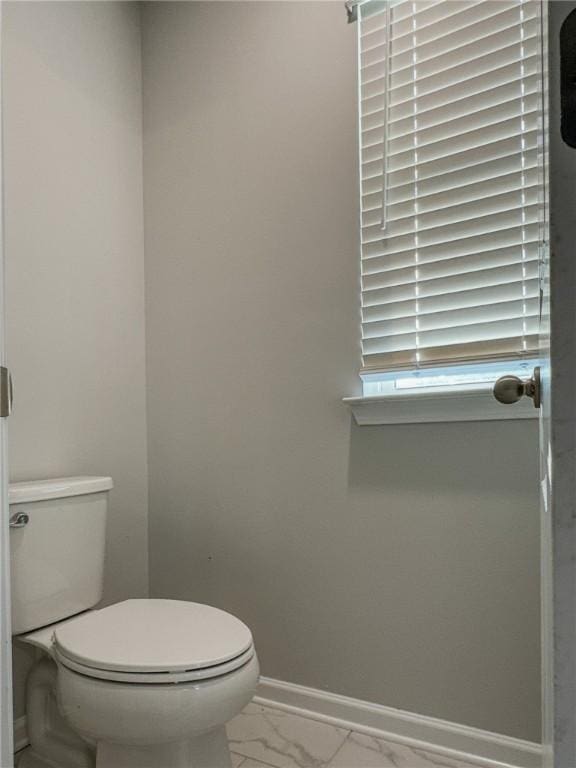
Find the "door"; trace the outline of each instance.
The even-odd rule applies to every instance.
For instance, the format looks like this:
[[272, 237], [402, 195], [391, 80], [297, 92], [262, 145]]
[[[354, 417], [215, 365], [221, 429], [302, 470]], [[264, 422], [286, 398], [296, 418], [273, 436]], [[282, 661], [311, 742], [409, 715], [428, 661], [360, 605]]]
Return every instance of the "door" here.
[[[541, 572], [542, 661], [542, 738], [544, 751], [543, 768], [576, 768], [576, 395], [574, 385], [576, 381], [576, 148], [568, 145], [562, 138], [561, 77], [563, 70], [575, 90], [573, 96], [576, 106], [576, 0], [543, 0], [542, 82], [544, 99], [548, 106], [544, 137], [542, 172], [548, 183], [548, 200], [542, 200], [544, 215], [540, 265], [541, 310], [540, 319], [540, 365], [541, 387], [540, 428]], [[567, 72], [565, 56], [561, 66], [561, 53], [566, 53], [566, 46], [574, 52], [573, 71]], [[576, 138], [576, 109], [572, 129]], [[505, 388], [499, 394], [506, 398]]]
[[[542, 539], [542, 625], [544, 765], [559, 768], [574, 768], [576, 764], [576, 397], [574, 389], [576, 378], [576, 150], [565, 143], [561, 135], [561, 99], [560, 34], [563, 23], [576, 8], [574, 0], [552, 0], [548, 5], [547, 32], [545, 27], [544, 83], [549, 87], [549, 128], [545, 133], [549, 141], [549, 202], [550, 246], [542, 255], [543, 308], [541, 325], [543, 392], [540, 428]], [[576, 48], [576, 25], [572, 41]]]

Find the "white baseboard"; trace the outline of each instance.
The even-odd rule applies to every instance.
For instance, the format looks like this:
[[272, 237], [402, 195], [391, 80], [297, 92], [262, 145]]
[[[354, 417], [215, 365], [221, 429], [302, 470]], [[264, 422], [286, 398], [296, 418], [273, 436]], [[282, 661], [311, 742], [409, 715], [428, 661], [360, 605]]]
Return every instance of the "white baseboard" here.
[[22, 716], [14, 721], [14, 751], [17, 752], [25, 748], [29, 743], [27, 733], [26, 716]]
[[410, 746], [427, 749], [464, 760], [481, 760], [492, 766], [516, 766], [520, 768], [542, 768], [542, 747], [538, 744], [426, 716], [419, 715], [299, 685], [262, 677], [254, 702], [391, 741], [400, 742]]
[[[542, 768], [542, 747], [538, 744], [426, 716], [419, 715], [372, 703], [299, 685], [262, 677], [254, 702], [379, 738], [437, 752], [462, 760], [481, 760], [495, 768], [502, 766], [514, 766], [518, 768]], [[14, 737], [15, 751], [19, 751], [28, 745], [26, 716], [17, 719], [14, 724]]]

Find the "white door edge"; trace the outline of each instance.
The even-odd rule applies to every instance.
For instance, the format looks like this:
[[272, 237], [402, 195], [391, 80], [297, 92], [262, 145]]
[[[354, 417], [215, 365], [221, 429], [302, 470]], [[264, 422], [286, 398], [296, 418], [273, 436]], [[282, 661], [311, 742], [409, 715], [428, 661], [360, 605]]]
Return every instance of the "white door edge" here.
[[[7, 459], [7, 426], [5, 418], [0, 418], [0, 767], [5, 768], [13, 768], [13, 728], [12, 683], [11, 614], [10, 595], [10, 567], [8, 482]], [[4, 224], [2, 143], [2, 93], [1, 82], [2, 68], [0, 63], [0, 219], [0, 362], [5, 366], [5, 297], [4, 254]], [[3, 4], [0, 0], [0, 62], [2, 61]]]

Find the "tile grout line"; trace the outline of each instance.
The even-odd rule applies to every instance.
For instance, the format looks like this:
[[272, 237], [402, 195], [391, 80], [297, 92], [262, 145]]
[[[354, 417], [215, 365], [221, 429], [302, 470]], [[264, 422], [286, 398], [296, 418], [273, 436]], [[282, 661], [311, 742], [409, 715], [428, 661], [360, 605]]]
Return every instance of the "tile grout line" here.
[[346, 736], [342, 739], [342, 743], [330, 758], [326, 761], [325, 766], [329, 766], [332, 761], [340, 751], [346, 743], [352, 732], [352, 730], [348, 728], [343, 728], [340, 730], [346, 731]]
[[348, 741], [349, 737], [353, 732], [352, 730], [348, 730], [346, 736], [341, 744], [325, 765], [325, 768], [329, 768], [329, 767], [332, 762], [336, 757], [342, 750]]
[[[239, 768], [249, 761], [250, 761], [260, 768], [260, 766], [263, 768], [277, 768], [279, 767], [255, 758], [249, 756], [245, 756], [243, 762], [236, 768]], [[324, 768], [324, 766], [320, 766], [320, 768]], [[234, 753], [237, 754], [239, 753]]]
[[[259, 758], [243, 755], [237, 752], [230, 751], [232, 753], [243, 758], [240, 764], [235, 768], [241, 768], [245, 763], [249, 761], [253, 762], [256, 766], [262, 766], [262, 768], [277, 768], [279, 767], [262, 760]], [[324, 768], [324, 766], [319, 767]]]

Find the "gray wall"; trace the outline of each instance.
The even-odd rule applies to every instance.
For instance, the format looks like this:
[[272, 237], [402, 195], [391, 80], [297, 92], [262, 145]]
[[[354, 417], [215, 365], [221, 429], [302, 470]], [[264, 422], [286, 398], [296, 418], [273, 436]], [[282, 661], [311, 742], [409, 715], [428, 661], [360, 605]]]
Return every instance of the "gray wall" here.
[[[149, 4], [144, 13], [145, 139], [151, 578], [152, 594], [211, 602], [238, 613], [253, 627], [265, 675], [537, 740], [539, 727], [537, 443], [535, 425], [526, 422], [356, 428], [339, 398], [358, 390], [354, 28], [346, 26], [341, 3], [222, 3]], [[123, 3], [10, 3], [5, 4], [6, 235], [9, 355], [17, 386], [16, 411], [10, 425], [13, 479], [91, 472], [114, 475], [105, 600], [147, 594], [146, 490], [140, 66], [138, 13]], [[22, 678], [26, 659], [17, 659], [16, 678]], [[21, 687], [17, 686], [17, 715], [22, 713]]]
[[[15, 411], [10, 421], [10, 459], [12, 480], [80, 474], [111, 474], [116, 484], [111, 496], [105, 594], [106, 601], [147, 594], [147, 492], [145, 380], [140, 26], [138, 8], [127, 3], [5, 2], [4, 7], [4, 90], [6, 237], [6, 264], [8, 291], [8, 354], [16, 385]], [[22, 680], [25, 670], [24, 651], [17, 651], [15, 670], [16, 714], [22, 714]]]
[[341, 3], [162, 3], [146, 5], [144, 16], [144, 127], [151, 594], [210, 602], [237, 613], [252, 626], [265, 675], [534, 740], [539, 738], [539, 563], [536, 425], [524, 422], [356, 428], [339, 398], [358, 390], [357, 218], [354, 28], [347, 26]]

